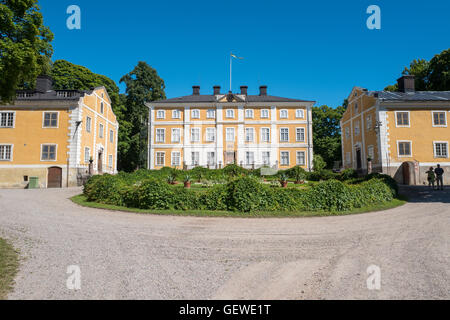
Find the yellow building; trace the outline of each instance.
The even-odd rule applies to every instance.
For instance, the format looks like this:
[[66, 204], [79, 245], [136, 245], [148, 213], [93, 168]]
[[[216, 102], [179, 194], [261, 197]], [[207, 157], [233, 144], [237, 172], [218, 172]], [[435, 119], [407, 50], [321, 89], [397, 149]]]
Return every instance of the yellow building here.
[[62, 90], [51, 90], [52, 81], [49, 77], [41, 76], [37, 79], [36, 91], [18, 91], [14, 105], [0, 105], [0, 187], [7, 188], [22, 188], [27, 187], [31, 177], [38, 177], [40, 188], [76, 186], [88, 175], [90, 159], [93, 160], [93, 174], [110, 173], [117, 173], [117, 143], [118, 123], [111, 107], [111, 101], [105, 88], [101, 87], [88, 91]]
[[200, 87], [194, 85], [192, 95], [149, 103], [149, 157], [148, 167], [153, 170], [167, 167], [190, 168], [198, 166], [220, 168], [232, 163], [248, 168], [256, 168], [267, 166], [284, 169], [299, 165], [308, 170], [312, 168], [313, 151], [312, 130], [312, 114], [311, 109], [315, 102], [278, 97], [267, 95], [267, 86], [261, 86], [259, 95], [247, 95], [247, 86], [242, 86], [240, 94], [222, 94], [216, 85], [210, 95], [200, 95]]
[[414, 77], [406, 75], [398, 79], [399, 92], [375, 91], [355, 87], [348, 98], [348, 107], [341, 120], [343, 163], [344, 168], [353, 168], [367, 173], [368, 165], [368, 158], [372, 159], [373, 171], [386, 173], [394, 177], [399, 183], [410, 184], [426, 184], [427, 176], [425, 172], [432, 166], [435, 168], [438, 163], [444, 168], [445, 174], [444, 179], [450, 179], [449, 141], [450, 137], [450, 127], [447, 120], [450, 110], [450, 91], [435, 92], [427, 91], [423, 92], [415, 91]]

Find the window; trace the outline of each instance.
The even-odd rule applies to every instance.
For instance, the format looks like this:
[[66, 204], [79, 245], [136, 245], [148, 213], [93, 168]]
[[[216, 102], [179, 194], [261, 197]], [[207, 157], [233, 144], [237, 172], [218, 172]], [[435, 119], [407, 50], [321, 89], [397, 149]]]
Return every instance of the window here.
[[369, 131], [372, 129], [372, 117], [370, 114], [368, 117], [367, 115], [366, 122], [366, 130]]
[[254, 142], [254, 128], [245, 128], [245, 141], [248, 142]]
[[200, 117], [200, 110], [192, 110], [192, 119], [199, 119]]
[[199, 164], [199, 152], [192, 152], [191, 155], [192, 165], [194, 166], [198, 166]]
[[396, 123], [398, 127], [409, 127], [410, 123], [409, 118], [409, 112], [396, 112]]
[[172, 134], [171, 141], [174, 143], [179, 143], [181, 140], [181, 132], [179, 128], [173, 128], [172, 130]]
[[355, 107], [355, 113], [358, 113], [358, 105], [356, 102]]
[[305, 128], [296, 128], [296, 141], [299, 142], [305, 142]]
[[351, 128], [347, 127], [345, 129], [345, 137], [348, 138], [350, 137], [350, 129]]
[[304, 117], [304, 110], [302, 109], [297, 109], [296, 112], [296, 118], [300, 118], [303, 119]]
[[110, 130], [110, 143], [114, 143], [114, 131], [112, 130]]
[[289, 165], [289, 152], [281, 152], [281, 164], [282, 166], [286, 166]]
[[86, 131], [90, 133], [91, 132], [92, 124], [92, 119], [89, 117], [87, 117], [86, 120]]
[[401, 157], [407, 157], [412, 155], [411, 150], [411, 142], [398, 142], [398, 155]]
[[245, 118], [254, 118], [254, 110], [252, 109], [246, 109], [245, 112]]
[[246, 152], [246, 165], [252, 165], [254, 162], [254, 152]]
[[280, 142], [289, 142], [289, 129], [287, 128], [281, 128], [280, 131]]
[[356, 136], [360, 134], [360, 126], [359, 122], [356, 122], [355, 125], [355, 129], [354, 127], [355, 134]]
[[446, 112], [432, 112], [433, 114], [433, 126], [438, 126], [438, 127], [442, 126], [443, 127], [447, 126]]
[[42, 145], [42, 149], [41, 158], [42, 161], [55, 161], [56, 159], [56, 145]]
[[172, 118], [175, 119], [179, 119], [181, 118], [181, 114], [180, 110], [173, 110], [172, 113]]
[[191, 142], [200, 142], [200, 128], [192, 128], [191, 131]]
[[163, 110], [157, 110], [157, 119], [165, 119], [165, 111]]
[[156, 129], [156, 142], [159, 143], [164, 143], [165, 141], [165, 129]]
[[229, 109], [227, 110], [226, 111], [226, 117], [229, 118], [234, 118], [234, 111], [235, 110]]
[[210, 109], [208, 110], [207, 111], [207, 118], [210, 119], [215, 119], [215, 110], [211, 109]]
[[156, 165], [159, 166], [164, 166], [165, 164], [165, 153], [163, 152], [156, 152]]
[[209, 142], [214, 142], [215, 140], [215, 128], [206, 128], [206, 141]]
[[15, 113], [13, 112], [0, 112], [0, 127], [3, 128], [10, 128], [14, 127], [14, 117]]
[[261, 118], [266, 119], [264, 118], [269, 118], [269, 110], [267, 109], [262, 109], [261, 112]]
[[85, 163], [88, 163], [90, 159], [90, 148], [86, 147], [85, 148]]
[[108, 157], [108, 161], [109, 169], [112, 169], [113, 167], [113, 155], [109, 155]]
[[269, 142], [271, 141], [270, 136], [270, 128], [262, 128], [261, 131], [261, 141], [264, 142]]
[[306, 164], [305, 157], [305, 152], [303, 151], [297, 151], [297, 160], [296, 164], [302, 166], [304, 166]]
[[262, 157], [263, 165], [270, 165], [270, 152], [262, 152]]
[[0, 161], [11, 161], [12, 159], [12, 145], [0, 145]]
[[180, 166], [181, 162], [180, 152], [172, 152], [172, 156], [171, 163], [172, 166]]
[[283, 119], [287, 119], [288, 117], [288, 110], [280, 110], [280, 118]]
[[207, 163], [210, 167], [211, 166], [215, 165], [216, 161], [215, 156], [215, 152], [207, 152]]
[[103, 138], [104, 136], [104, 128], [103, 124], [100, 124], [99, 127], [99, 138]]
[[57, 128], [58, 126], [58, 113], [56, 112], [44, 112], [44, 116], [43, 127], [46, 128]]
[[351, 154], [352, 153], [348, 152], [346, 154], [346, 164], [351, 164]]
[[233, 128], [226, 128], [226, 141], [229, 142], [234, 142], [235, 140], [235, 129]]
[[104, 111], [104, 104], [102, 101], [100, 107], [100, 111], [103, 115]]
[[374, 147], [372, 146], [368, 146], [368, 157], [372, 160], [374, 160]]
[[434, 145], [435, 158], [448, 158], [448, 142], [435, 142]]

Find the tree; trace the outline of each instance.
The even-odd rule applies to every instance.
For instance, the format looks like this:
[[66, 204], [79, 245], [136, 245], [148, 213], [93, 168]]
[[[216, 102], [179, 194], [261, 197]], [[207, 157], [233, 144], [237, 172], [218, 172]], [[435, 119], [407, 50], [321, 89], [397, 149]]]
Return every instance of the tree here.
[[[418, 91], [445, 91], [450, 90], [450, 48], [436, 55], [429, 61], [422, 59], [416, 59], [411, 62], [409, 68], [406, 66], [402, 73], [404, 75], [415, 75], [415, 89]], [[398, 91], [398, 85], [396, 84], [385, 87], [385, 91]]]
[[153, 68], [146, 63], [141, 61], [132, 71], [121, 78], [120, 83], [126, 83], [126, 98], [124, 114], [127, 120], [131, 123], [129, 135], [130, 146], [124, 157], [123, 170], [130, 171], [146, 166], [148, 144], [147, 140], [148, 132], [148, 108], [144, 105], [147, 102], [165, 99], [165, 86], [164, 82]]
[[50, 43], [53, 39], [53, 35], [49, 28], [43, 25], [43, 18], [36, 0], [0, 0], [0, 91], [0, 95], [2, 102], [9, 103], [13, 102], [15, 98], [17, 88], [23, 83], [34, 83], [38, 75], [48, 73], [50, 66], [50, 59], [53, 53], [53, 49]]
[[314, 154], [321, 156], [326, 163], [328, 168], [332, 168], [335, 161], [339, 161], [342, 159], [341, 136], [340, 121], [345, 110], [344, 105], [334, 109], [325, 105], [320, 107], [313, 107], [312, 111], [313, 117], [313, 130]]

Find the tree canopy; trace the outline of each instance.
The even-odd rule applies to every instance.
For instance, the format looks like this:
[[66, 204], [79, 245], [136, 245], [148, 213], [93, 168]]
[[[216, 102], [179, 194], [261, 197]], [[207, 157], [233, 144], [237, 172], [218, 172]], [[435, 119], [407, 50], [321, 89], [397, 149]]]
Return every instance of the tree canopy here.
[[36, 0], [0, 0], [0, 95], [2, 102], [12, 102], [15, 97], [17, 88], [24, 83], [34, 83], [39, 74], [48, 73], [50, 66], [50, 60], [53, 53], [53, 49], [50, 42], [53, 40], [53, 35], [49, 28], [43, 25], [43, 17], [39, 10]]

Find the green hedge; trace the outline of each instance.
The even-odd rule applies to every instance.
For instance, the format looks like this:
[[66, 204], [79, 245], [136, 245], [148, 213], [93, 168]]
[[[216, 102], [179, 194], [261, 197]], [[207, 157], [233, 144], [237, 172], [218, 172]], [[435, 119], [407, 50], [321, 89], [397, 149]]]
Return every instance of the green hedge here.
[[298, 188], [282, 188], [260, 183], [257, 178], [250, 176], [237, 177], [226, 184], [220, 184], [200, 190], [186, 189], [181, 185], [171, 186], [163, 179], [159, 179], [150, 176], [144, 172], [135, 172], [132, 176], [121, 174], [115, 176], [107, 175], [91, 177], [83, 189], [88, 201], [136, 208], [161, 210], [165, 209], [186, 210], [210, 210], [250, 212], [255, 211], [324, 211], [339, 212], [391, 201], [397, 194], [397, 186], [394, 180], [388, 176], [376, 174], [367, 177], [344, 182], [334, 179], [316, 183], [310, 187]]

